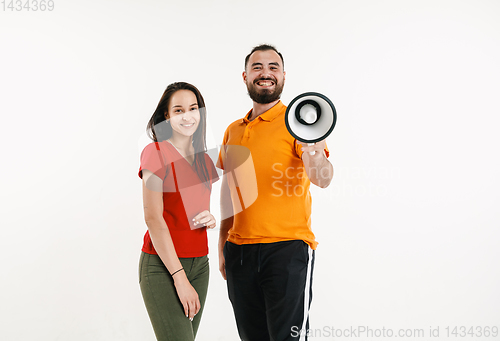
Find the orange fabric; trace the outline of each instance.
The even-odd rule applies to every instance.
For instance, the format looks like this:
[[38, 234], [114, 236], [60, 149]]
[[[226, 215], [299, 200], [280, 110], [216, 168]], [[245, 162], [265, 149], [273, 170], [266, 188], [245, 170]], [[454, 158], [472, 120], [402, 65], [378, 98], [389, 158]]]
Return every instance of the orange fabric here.
[[[226, 130], [217, 166], [225, 170], [231, 190], [231, 199], [233, 203], [234, 219], [233, 227], [229, 231], [229, 241], [236, 244], [269, 243], [290, 240], [303, 240], [315, 250], [318, 244], [311, 229], [311, 206], [310, 183], [301, 158], [301, 147], [287, 130], [284, 120], [286, 107], [281, 101], [275, 106], [252, 121], [248, 120], [251, 110], [245, 117], [232, 123]], [[324, 149], [328, 158], [328, 149]]]

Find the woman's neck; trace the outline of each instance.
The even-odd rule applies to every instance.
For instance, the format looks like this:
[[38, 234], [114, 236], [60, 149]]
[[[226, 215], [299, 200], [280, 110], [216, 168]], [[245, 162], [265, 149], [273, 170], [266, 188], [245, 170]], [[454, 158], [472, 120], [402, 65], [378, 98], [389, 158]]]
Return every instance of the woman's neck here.
[[176, 135], [172, 135], [169, 139], [172, 144], [180, 151], [184, 153], [186, 155], [191, 154], [193, 151], [192, 140], [192, 136], [186, 137], [188, 136]]

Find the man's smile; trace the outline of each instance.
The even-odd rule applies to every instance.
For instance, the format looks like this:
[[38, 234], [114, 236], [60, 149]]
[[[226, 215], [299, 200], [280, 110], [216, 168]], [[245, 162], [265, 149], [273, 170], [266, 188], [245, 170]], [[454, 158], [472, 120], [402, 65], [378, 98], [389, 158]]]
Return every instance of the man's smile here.
[[265, 79], [267, 80], [259, 80], [254, 83], [258, 85], [258, 86], [265, 87], [269, 87], [275, 85], [275, 82], [271, 80]]

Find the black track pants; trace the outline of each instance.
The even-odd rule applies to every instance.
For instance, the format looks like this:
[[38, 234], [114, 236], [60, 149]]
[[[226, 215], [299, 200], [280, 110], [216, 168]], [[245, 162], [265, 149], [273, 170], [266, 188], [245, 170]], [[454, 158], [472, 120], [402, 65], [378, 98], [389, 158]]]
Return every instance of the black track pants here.
[[312, 277], [314, 262], [314, 251], [302, 239], [275, 243], [238, 245], [226, 241], [224, 251], [229, 298], [232, 304], [241, 340], [246, 341], [270, 341], [307, 340], [305, 333], [308, 329], [308, 312], [312, 296]]

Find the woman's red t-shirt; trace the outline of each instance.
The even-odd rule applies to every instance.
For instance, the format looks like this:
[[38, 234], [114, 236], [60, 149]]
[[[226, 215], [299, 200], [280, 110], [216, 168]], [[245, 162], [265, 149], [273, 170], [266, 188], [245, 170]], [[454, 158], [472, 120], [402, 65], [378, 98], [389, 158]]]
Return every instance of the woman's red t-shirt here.
[[[208, 241], [205, 227], [194, 227], [192, 219], [199, 213], [210, 208], [210, 197], [212, 184], [218, 180], [217, 172], [210, 157], [205, 153], [205, 161], [209, 175], [208, 188], [198, 175], [194, 167], [178, 152], [174, 146], [167, 141], [149, 143], [141, 153], [141, 163], [138, 176], [142, 178], [142, 170], [148, 170], [152, 172], [163, 180], [163, 201], [164, 207], [163, 216], [170, 232], [178, 258], [202, 257], [208, 254]], [[157, 255], [148, 230], [144, 237], [143, 252]]]

